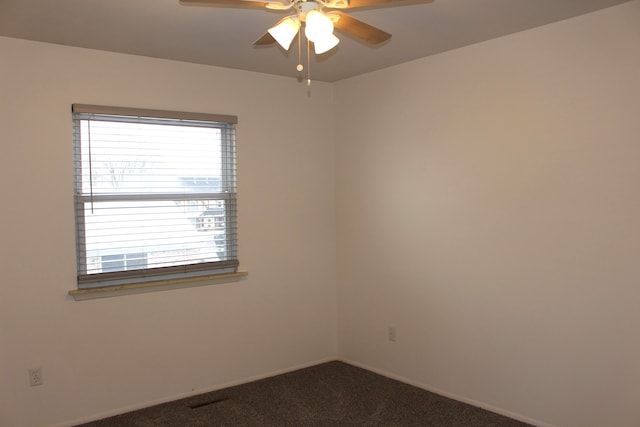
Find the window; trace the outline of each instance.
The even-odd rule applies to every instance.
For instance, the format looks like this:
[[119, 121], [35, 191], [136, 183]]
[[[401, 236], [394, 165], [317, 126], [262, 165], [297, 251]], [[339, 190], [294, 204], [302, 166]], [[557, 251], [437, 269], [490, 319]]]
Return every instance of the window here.
[[74, 104], [72, 108], [74, 132], [74, 173], [78, 287], [82, 289], [236, 272], [238, 267], [236, 229], [235, 132], [236, 117], [215, 115], [96, 106]]

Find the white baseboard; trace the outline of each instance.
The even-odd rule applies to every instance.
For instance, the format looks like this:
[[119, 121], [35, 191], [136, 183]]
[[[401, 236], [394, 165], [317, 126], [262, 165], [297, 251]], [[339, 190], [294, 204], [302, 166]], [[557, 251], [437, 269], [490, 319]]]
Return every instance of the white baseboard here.
[[490, 411], [513, 419], [519, 421], [539, 427], [555, 427], [557, 426], [517, 414], [488, 404], [451, 393], [414, 380], [409, 379], [395, 374], [344, 358], [338, 359], [343, 362], [378, 374], [422, 389], [448, 398]]
[[282, 369], [271, 371], [267, 373], [249, 377], [234, 381], [216, 385], [210, 388], [200, 389], [180, 394], [128, 406], [82, 418], [55, 424], [50, 427], [70, 427], [126, 413], [169, 402], [186, 398], [243, 384], [291, 372], [324, 363], [339, 360], [334, 357], [328, 357], [322, 359]]

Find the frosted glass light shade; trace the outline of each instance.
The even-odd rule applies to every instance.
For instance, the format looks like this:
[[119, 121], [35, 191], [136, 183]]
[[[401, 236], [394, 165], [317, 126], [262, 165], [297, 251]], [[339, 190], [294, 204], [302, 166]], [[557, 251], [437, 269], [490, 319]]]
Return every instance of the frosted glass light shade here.
[[314, 42], [333, 33], [333, 22], [327, 16], [316, 10], [311, 10], [306, 14], [305, 21], [305, 35], [310, 41]]
[[326, 52], [332, 49], [338, 44], [340, 40], [333, 34], [329, 34], [313, 42], [314, 48], [316, 54], [321, 54]]
[[300, 26], [300, 22], [292, 17], [287, 17], [281, 21], [276, 25], [268, 30], [268, 32], [276, 41], [276, 42], [286, 50], [288, 50], [292, 42], [299, 30]]

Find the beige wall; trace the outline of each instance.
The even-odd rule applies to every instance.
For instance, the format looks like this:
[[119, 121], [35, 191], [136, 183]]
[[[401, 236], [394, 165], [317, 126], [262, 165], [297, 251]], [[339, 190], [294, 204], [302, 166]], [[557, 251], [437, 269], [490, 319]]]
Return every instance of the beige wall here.
[[[336, 83], [338, 266], [340, 352], [344, 359], [540, 424], [569, 427], [638, 426], [640, 422], [640, 189], [640, 2], [636, 1], [613, 8]], [[387, 327], [397, 327], [397, 342], [387, 341]]]
[[[0, 38], [0, 183], [3, 198], [0, 224], [2, 276], [0, 291], [0, 425], [10, 427], [46, 426], [89, 418], [336, 357], [334, 155], [330, 84], [314, 83], [310, 98], [305, 84], [297, 84], [295, 80], [224, 69]], [[74, 102], [216, 113], [237, 115], [239, 211], [241, 269], [249, 272], [248, 278], [237, 283], [80, 302], [72, 301], [65, 293], [75, 285], [70, 104]], [[32, 367], [43, 367], [44, 386], [30, 389], [26, 372]]]

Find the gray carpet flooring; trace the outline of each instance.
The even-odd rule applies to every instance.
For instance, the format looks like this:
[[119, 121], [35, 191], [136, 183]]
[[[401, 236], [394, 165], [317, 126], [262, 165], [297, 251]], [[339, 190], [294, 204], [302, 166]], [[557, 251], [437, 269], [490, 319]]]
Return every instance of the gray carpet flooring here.
[[420, 389], [344, 363], [336, 361], [257, 381], [195, 396], [82, 425], [89, 427], [109, 427], [116, 426], [139, 427], [195, 427], [204, 426], [283, 427], [287, 426], [306, 427], [356, 426], [363, 427], [422, 427], [426, 426], [441, 427], [520, 427], [528, 425], [509, 418]]

